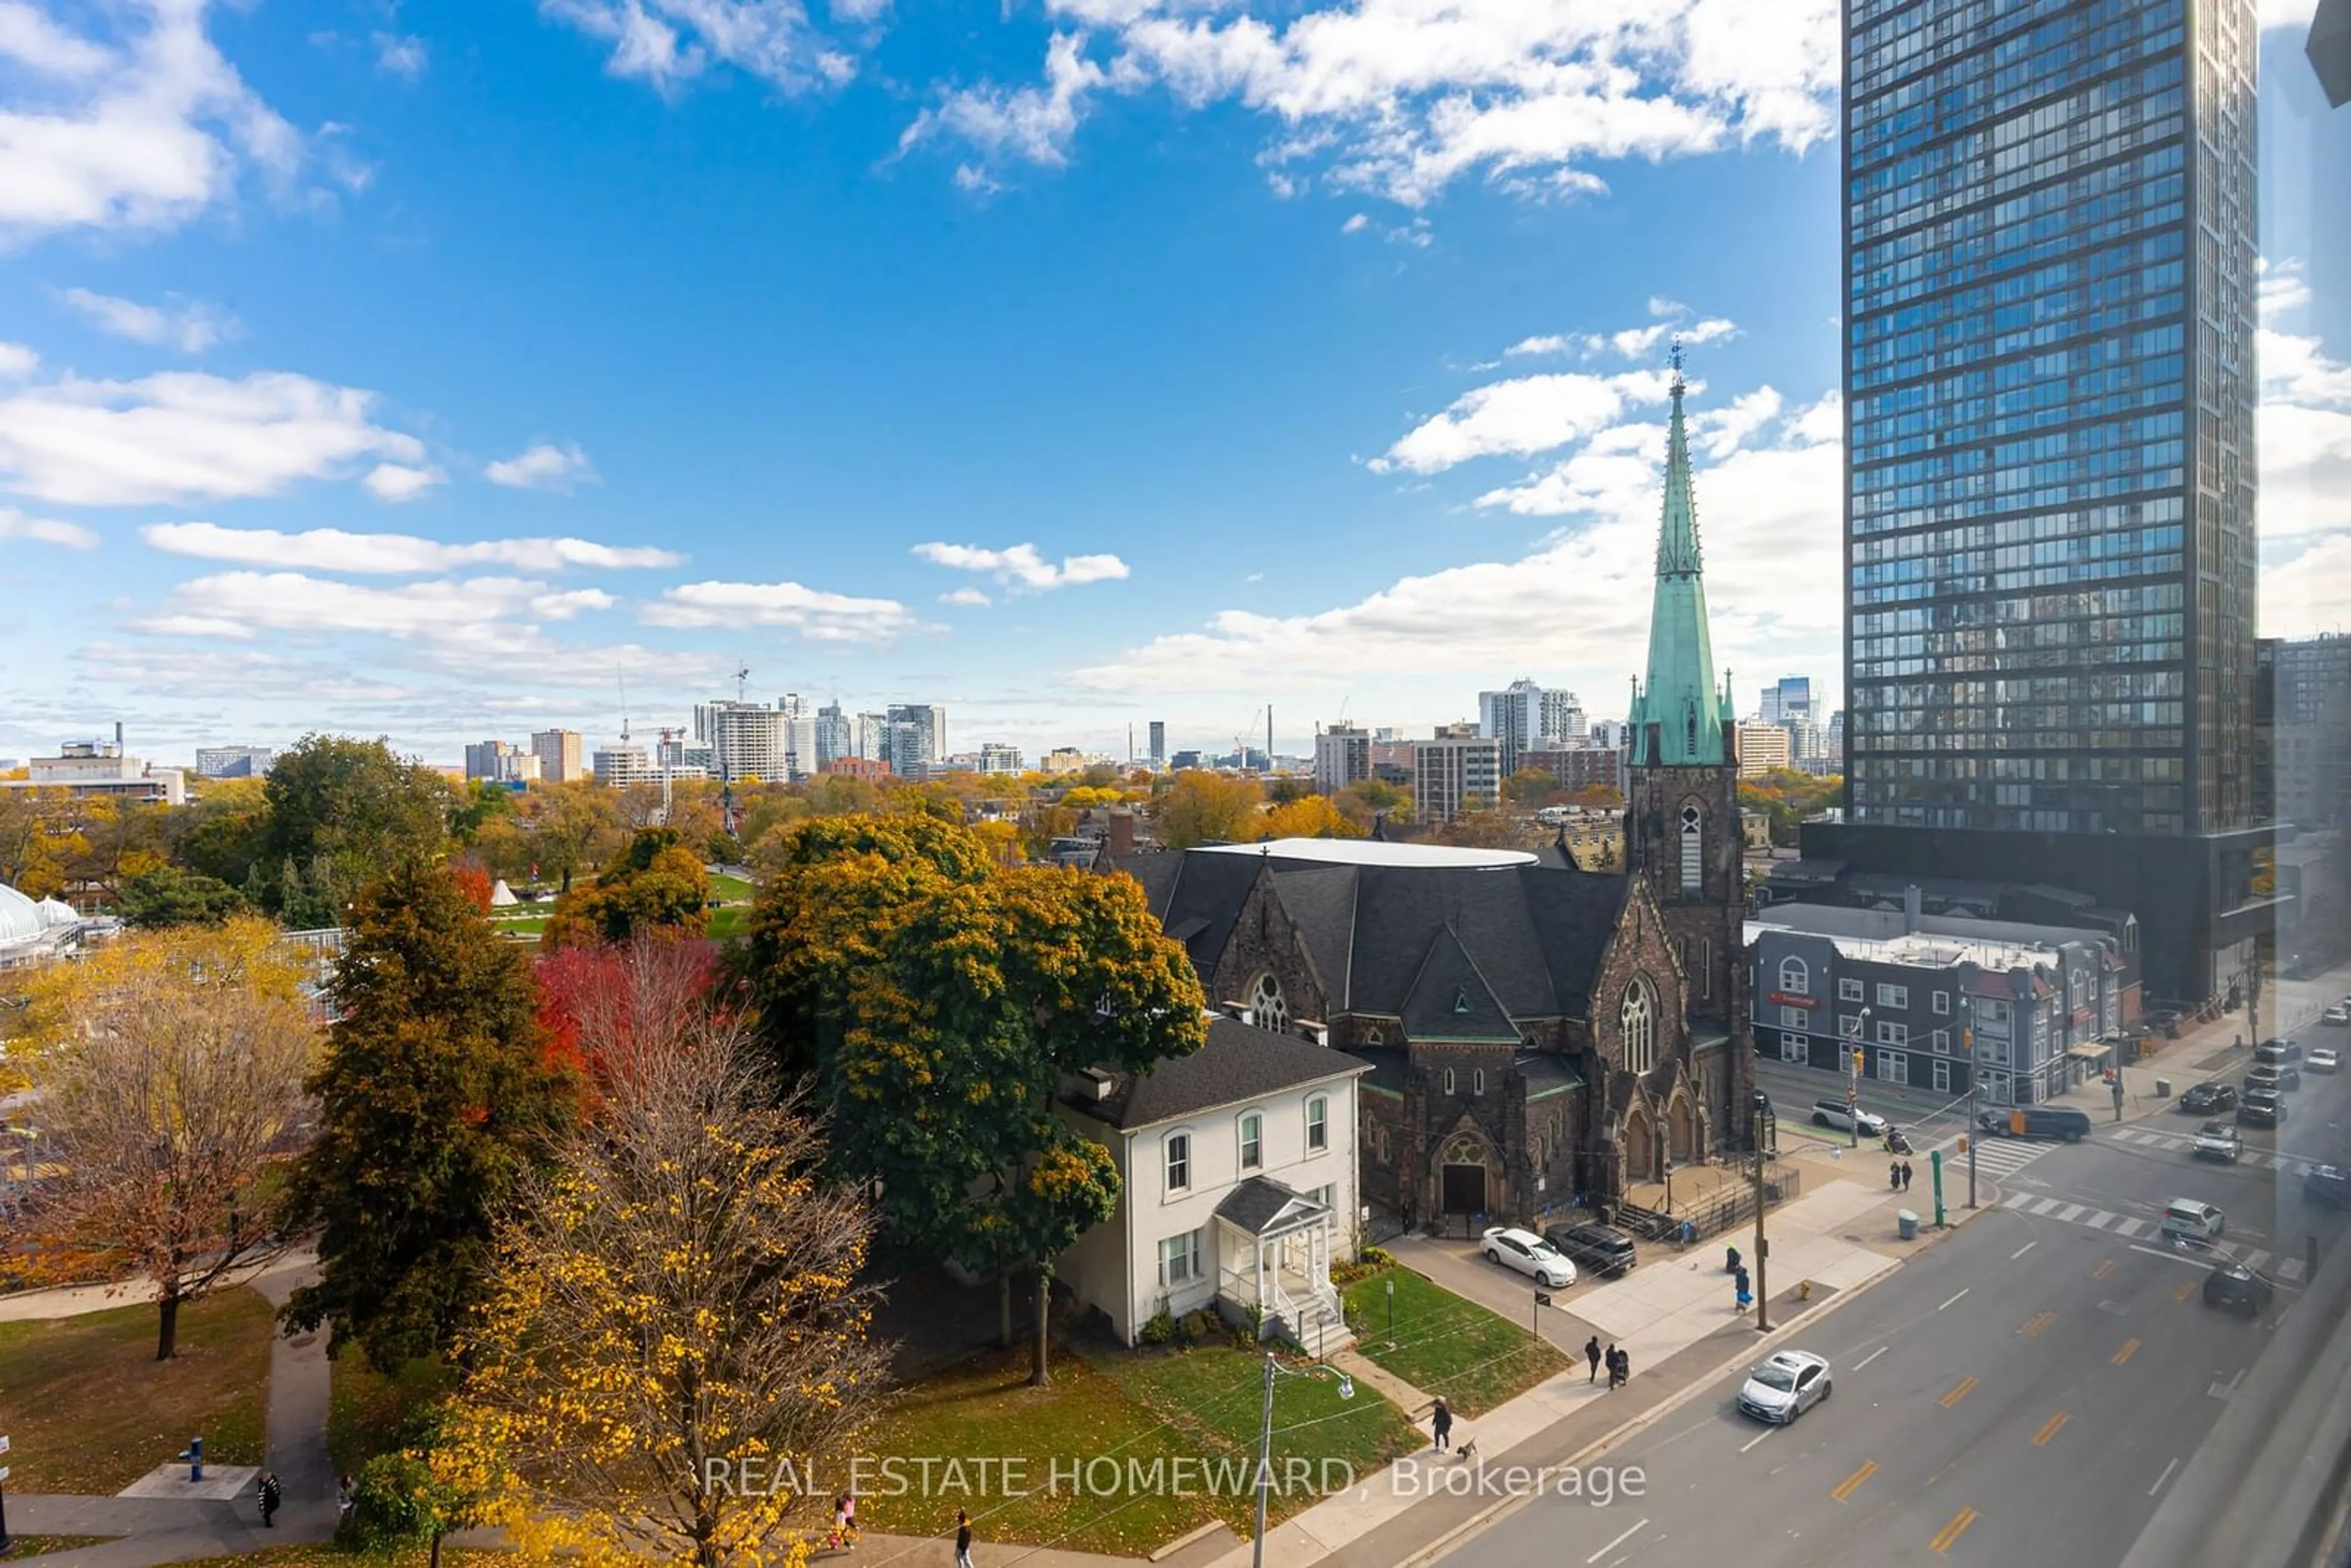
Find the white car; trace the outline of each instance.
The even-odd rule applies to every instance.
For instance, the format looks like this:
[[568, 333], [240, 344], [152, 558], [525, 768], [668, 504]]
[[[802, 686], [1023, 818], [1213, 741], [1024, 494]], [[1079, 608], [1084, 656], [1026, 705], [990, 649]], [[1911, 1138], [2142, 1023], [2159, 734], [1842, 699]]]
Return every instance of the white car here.
[[2303, 1065], [2311, 1072], [2332, 1073], [2340, 1071], [2341, 1060], [2339, 1051], [2332, 1046], [2314, 1046], [2306, 1052]]
[[1876, 1138], [1885, 1136], [1887, 1125], [1884, 1118], [1865, 1110], [1850, 1108], [1841, 1100], [1825, 1099], [1814, 1102], [1811, 1119], [1814, 1124], [1846, 1131], [1857, 1131], [1863, 1135]]
[[2337, 1027], [2351, 1026], [2351, 1007], [2339, 1003], [2326, 1008], [2321, 1016], [2320, 1021], [2323, 1025]]
[[1801, 1351], [1781, 1351], [1752, 1368], [1737, 1401], [1741, 1412], [1771, 1424], [1791, 1424], [1805, 1410], [1829, 1398], [1831, 1392], [1830, 1364], [1822, 1356]]
[[2215, 1120], [2205, 1123], [2194, 1139], [2193, 1156], [2199, 1159], [2211, 1159], [2234, 1164], [2241, 1156], [2241, 1144], [2237, 1129], [2229, 1123]]
[[1489, 1260], [1504, 1265], [1531, 1277], [1544, 1288], [1563, 1289], [1575, 1283], [1576, 1272], [1573, 1263], [1542, 1238], [1522, 1228], [1491, 1228], [1483, 1232], [1482, 1251]]

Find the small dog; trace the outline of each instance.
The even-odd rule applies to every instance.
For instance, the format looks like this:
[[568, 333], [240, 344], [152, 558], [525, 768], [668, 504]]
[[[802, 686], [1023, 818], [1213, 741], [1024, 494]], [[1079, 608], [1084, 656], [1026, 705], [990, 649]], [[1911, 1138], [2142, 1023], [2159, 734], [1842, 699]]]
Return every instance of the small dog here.
[[1473, 1437], [1460, 1444], [1457, 1450], [1458, 1458], [1461, 1461], [1466, 1462], [1473, 1459], [1477, 1453], [1477, 1442]]

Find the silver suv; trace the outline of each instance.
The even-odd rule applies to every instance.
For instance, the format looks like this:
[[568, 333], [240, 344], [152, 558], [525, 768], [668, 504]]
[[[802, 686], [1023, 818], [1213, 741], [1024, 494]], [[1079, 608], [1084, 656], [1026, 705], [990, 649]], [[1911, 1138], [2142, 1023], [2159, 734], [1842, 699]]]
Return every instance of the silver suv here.
[[1813, 1103], [1811, 1119], [1813, 1124], [1843, 1131], [1858, 1131], [1861, 1134], [1872, 1137], [1883, 1137], [1888, 1126], [1885, 1119], [1868, 1111], [1847, 1107], [1842, 1100], [1822, 1099]]

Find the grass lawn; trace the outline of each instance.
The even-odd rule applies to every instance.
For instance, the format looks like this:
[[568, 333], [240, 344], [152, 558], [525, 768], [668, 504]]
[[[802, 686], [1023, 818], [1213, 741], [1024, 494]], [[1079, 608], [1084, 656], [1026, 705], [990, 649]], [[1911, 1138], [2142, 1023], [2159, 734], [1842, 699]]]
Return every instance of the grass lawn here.
[[744, 879], [722, 873], [708, 877], [711, 897], [723, 903], [747, 901], [755, 894], [753, 883]]
[[395, 1377], [374, 1372], [360, 1351], [353, 1347], [338, 1355], [330, 1364], [330, 1404], [328, 1436], [336, 1472], [355, 1474], [369, 1458], [398, 1448], [409, 1417], [447, 1386], [451, 1377], [445, 1365], [436, 1361], [411, 1361]]
[[268, 1301], [250, 1289], [237, 1289], [180, 1309], [175, 1361], [162, 1364], [153, 1360], [157, 1313], [152, 1304], [135, 1304], [60, 1320], [0, 1323], [0, 1408], [9, 1412], [11, 1486], [20, 1490], [111, 1494], [173, 1458], [194, 1434], [204, 1437], [206, 1459], [225, 1465], [261, 1463], [264, 1456], [265, 1407], [274, 1312]]
[[113, 1537], [78, 1535], [11, 1535], [8, 1549], [0, 1552], [0, 1562], [4, 1562], [99, 1545], [113, 1541]]
[[[1523, 1328], [1445, 1290], [1416, 1272], [1398, 1267], [1374, 1274], [1346, 1287], [1344, 1293], [1350, 1319], [1359, 1326], [1358, 1353], [1425, 1392], [1445, 1397], [1458, 1414], [1478, 1416], [1567, 1367], [1571, 1358]], [[1394, 1332], [1389, 1333], [1386, 1283], [1395, 1283]]]
[[744, 905], [726, 905], [708, 912], [706, 936], [712, 941], [725, 941], [747, 935], [749, 908]]

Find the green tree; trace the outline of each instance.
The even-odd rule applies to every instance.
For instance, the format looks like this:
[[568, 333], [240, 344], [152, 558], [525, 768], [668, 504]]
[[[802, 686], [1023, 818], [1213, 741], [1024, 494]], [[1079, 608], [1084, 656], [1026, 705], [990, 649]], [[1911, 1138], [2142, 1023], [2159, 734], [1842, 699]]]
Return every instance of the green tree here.
[[215, 878], [185, 873], [168, 865], [142, 873], [124, 883], [117, 900], [116, 910], [126, 924], [135, 927], [151, 928], [188, 925], [214, 925], [247, 910], [246, 899], [234, 887]]
[[1543, 768], [1522, 768], [1502, 781], [1501, 791], [1504, 800], [1514, 805], [1530, 810], [1549, 804], [1559, 792], [1558, 781], [1551, 772]]
[[1188, 768], [1175, 775], [1174, 781], [1154, 798], [1153, 815], [1155, 840], [1165, 848], [1183, 849], [1209, 841], [1243, 840], [1253, 836], [1249, 831], [1259, 812], [1262, 796], [1255, 780]]
[[[449, 781], [428, 768], [394, 756], [388, 743], [313, 734], [275, 760], [264, 791], [269, 815], [260, 845], [259, 863], [275, 865], [289, 862], [302, 868], [302, 890], [330, 910], [340, 910], [370, 879], [410, 858], [437, 856], [448, 848], [451, 818], [459, 802]], [[265, 904], [274, 913], [297, 889], [281, 875], [274, 887], [264, 883]]]
[[577, 1076], [550, 1051], [538, 1018], [539, 998], [525, 950], [499, 937], [444, 867], [411, 859], [360, 894], [332, 989], [340, 1014], [330, 1029], [329, 1056], [309, 1089], [319, 1104], [317, 1134], [294, 1168], [289, 1205], [294, 1227], [319, 1226], [319, 1281], [295, 1292], [283, 1315], [298, 1329], [330, 1325], [335, 1349], [355, 1342], [381, 1371], [444, 1349], [478, 1297], [492, 1230], [521, 1176], [577, 1117]]
[[204, 781], [199, 794], [183, 809], [168, 814], [170, 858], [187, 870], [239, 887], [246, 884], [264, 850], [269, 815], [265, 779]]
[[593, 883], [561, 894], [543, 931], [542, 945], [550, 949], [585, 941], [623, 943], [640, 934], [664, 929], [698, 936], [705, 929], [710, 884], [700, 857], [682, 844], [677, 829], [659, 828], [638, 831], [625, 857], [604, 869]]
[[1047, 867], [998, 868], [979, 834], [931, 818], [819, 819], [806, 825], [754, 911], [750, 973], [787, 1069], [814, 1068], [845, 1174], [876, 1184], [891, 1240], [900, 1248], [998, 1272], [1008, 1325], [1012, 1269], [1033, 1268], [1039, 1305], [1031, 1381], [1049, 1383], [1046, 1306], [1054, 1259], [1115, 1209], [1119, 1186], [1106, 1152], [1076, 1135], [1050, 1109], [1051, 1095], [1066, 1077], [1092, 1066], [1132, 1071], [1196, 1049], [1205, 1037], [1202, 994], [1181, 946], [1165, 936], [1134, 881]]

